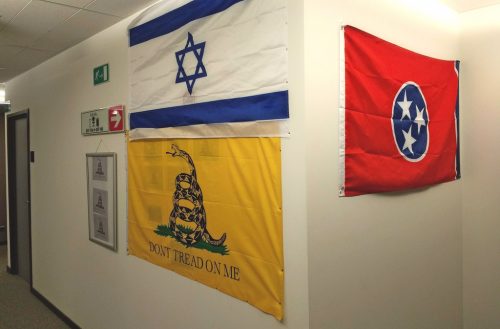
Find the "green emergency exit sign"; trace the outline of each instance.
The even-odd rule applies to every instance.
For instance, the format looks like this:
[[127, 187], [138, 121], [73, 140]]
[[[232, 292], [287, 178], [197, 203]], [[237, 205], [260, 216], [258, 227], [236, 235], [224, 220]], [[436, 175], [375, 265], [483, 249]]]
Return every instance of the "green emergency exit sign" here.
[[109, 64], [105, 64], [94, 68], [93, 73], [93, 75], [94, 85], [98, 85], [109, 81]]

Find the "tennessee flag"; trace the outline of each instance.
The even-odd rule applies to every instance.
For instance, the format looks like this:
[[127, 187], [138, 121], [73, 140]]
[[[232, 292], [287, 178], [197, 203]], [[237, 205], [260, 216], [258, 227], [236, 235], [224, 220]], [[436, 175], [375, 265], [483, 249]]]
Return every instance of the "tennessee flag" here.
[[345, 26], [341, 35], [341, 45], [345, 48], [341, 52], [340, 131], [340, 175], [339, 190], [340, 196], [353, 196], [362, 194], [411, 189], [454, 180], [460, 178], [459, 144], [458, 73], [459, 65], [458, 61], [436, 59], [410, 51], [376, 37], [351, 26]]

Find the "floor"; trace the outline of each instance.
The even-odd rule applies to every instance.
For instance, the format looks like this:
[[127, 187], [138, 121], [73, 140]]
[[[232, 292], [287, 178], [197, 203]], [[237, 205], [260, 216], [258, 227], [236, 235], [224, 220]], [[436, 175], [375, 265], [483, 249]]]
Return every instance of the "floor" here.
[[0, 329], [30, 329], [34, 328], [53, 329], [63, 329], [70, 328], [53, 313], [30, 292], [29, 284], [17, 276], [6, 273], [7, 257], [7, 249], [6, 245], [0, 245]]

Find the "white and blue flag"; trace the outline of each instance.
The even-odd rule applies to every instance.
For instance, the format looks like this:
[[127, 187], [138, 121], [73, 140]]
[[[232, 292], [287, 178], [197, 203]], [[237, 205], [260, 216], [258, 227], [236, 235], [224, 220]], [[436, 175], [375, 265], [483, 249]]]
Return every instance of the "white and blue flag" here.
[[145, 11], [130, 27], [130, 138], [201, 138], [234, 137], [284, 137], [289, 135], [288, 124], [289, 113], [288, 107], [287, 12], [286, 0], [166, 0]]

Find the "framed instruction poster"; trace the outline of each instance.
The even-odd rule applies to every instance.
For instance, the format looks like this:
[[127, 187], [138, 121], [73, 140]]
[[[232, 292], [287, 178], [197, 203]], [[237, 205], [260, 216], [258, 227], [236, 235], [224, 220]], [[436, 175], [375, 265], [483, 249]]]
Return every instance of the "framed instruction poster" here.
[[87, 170], [88, 208], [89, 234], [89, 239], [94, 242], [115, 251], [117, 250], [117, 240], [116, 236], [117, 228], [117, 218], [116, 213], [117, 209], [116, 200], [116, 153], [86, 153]]

